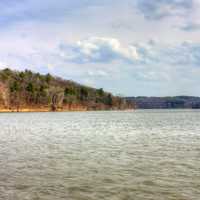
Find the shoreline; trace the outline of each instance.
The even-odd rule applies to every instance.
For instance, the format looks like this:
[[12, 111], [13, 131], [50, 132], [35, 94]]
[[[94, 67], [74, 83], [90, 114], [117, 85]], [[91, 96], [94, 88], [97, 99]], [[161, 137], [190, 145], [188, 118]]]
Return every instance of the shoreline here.
[[53, 111], [49, 108], [18, 108], [20, 109], [13, 108], [9, 109], [3, 108], [1, 109], [0, 107], [0, 113], [22, 113], [37, 112], [63, 112], [78, 111], [87, 111], [87, 109], [58, 109], [54, 111]]
[[0, 113], [26, 113], [43, 112], [53, 112], [51, 113], [56, 112], [78, 112], [95, 111], [134, 111], [134, 109], [89, 109], [85, 108], [79, 109], [81, 108], [73, 109], [75, 108], [70, 109], [64, 108], [66, 109], [58, 109], [54, 111], [53, 111], [49, 108], [26, 108], [12, 109], [0, 108]]

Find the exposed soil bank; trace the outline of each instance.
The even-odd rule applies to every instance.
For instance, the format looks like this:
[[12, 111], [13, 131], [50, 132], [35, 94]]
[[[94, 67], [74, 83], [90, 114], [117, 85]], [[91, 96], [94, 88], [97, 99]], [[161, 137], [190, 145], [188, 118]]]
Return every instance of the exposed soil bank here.
[[117, 109], [99, 108], [93, 108], [95, 109], [88, 108], [84, 106], [76, 105], [73, 105], [69, 106], [65, 106], [62, 108], [57, 108], [56, 110], [52, 110], [51, 107], [27, 107], [11, 108], [6, 108], [0, 107], [0, 113], [17, 112], [61, 112], [82, 111], [98, 111], [115, 110], [131, 110], [129, 109]]

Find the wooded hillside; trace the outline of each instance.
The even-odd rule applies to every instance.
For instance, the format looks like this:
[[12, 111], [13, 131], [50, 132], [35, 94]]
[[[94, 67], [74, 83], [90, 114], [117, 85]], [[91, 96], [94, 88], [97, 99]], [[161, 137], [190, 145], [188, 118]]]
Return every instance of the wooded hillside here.
[[55, 77], [49, 74], [43, 75], [27, 70], [21, 72], [8, 69], [0, 70], [0, 110], [20, 111], [22, 109], [29, 109], [33, 110], [37, 108], [48, 111], [49, 110], [53, 111], [62, 110], [101, 110], [122, 109], [126, 109], [132, 106], [126, 102], [125, 99], [118, 97], [112, 95], [112, 94], [105, 92], [102, 88], [98, 89], [91, 88], [68, 80], [64, 80], [58, 77]]

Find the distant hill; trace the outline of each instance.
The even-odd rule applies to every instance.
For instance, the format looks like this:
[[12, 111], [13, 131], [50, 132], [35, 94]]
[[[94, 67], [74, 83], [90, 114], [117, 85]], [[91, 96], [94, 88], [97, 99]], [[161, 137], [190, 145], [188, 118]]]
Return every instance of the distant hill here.
[[126, 97], [125, 100], [133, 104], [134, 103], [136, 108], [141, 109], [173, 109], [184, 108], [199, 109], [200, 107], [200, 97], [186, 96], [176, 96], [174, 97]]
[[75, 110], [110, 110], [125, 109], [130, 108], [130, 106], [125, 99], [115, 96], [110, 93], [104, 91], [102, 88], [98, 89], [93, 88], [82, 85], [69, 80], [64, 80], [58, 77], [55, 77], [49, 74], [43, 75], [27, 70], [19, 72], [8, 69], [3, 69], [5, 70], [0, 70], [0, 111], [4, 112], [15, 111], [52, 111]]

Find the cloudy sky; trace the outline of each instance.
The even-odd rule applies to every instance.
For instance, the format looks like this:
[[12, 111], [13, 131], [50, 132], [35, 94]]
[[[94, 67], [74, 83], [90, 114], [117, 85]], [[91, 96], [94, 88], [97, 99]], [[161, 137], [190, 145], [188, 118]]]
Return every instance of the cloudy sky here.
[[87, 85], [100, 88], [102, 87], [108, 91], [126, 96], [158, 96], [181, 95], [200, 95], [200, 0], [82, 0], [0, 0], [0, 68], [8, 67], [19, 70], [28, 69], [38, 72], [45, 73], [49, 72], [53, 74], [67, 79], [71, 79]]

